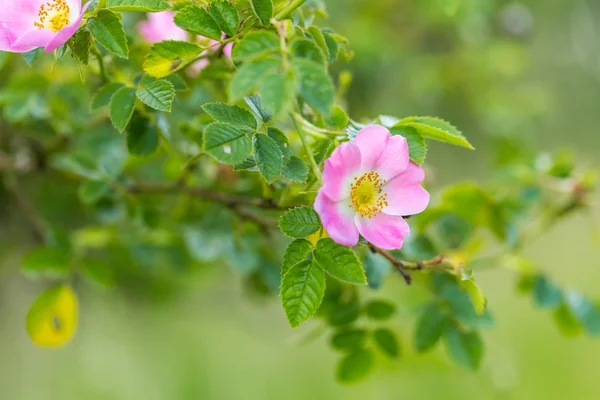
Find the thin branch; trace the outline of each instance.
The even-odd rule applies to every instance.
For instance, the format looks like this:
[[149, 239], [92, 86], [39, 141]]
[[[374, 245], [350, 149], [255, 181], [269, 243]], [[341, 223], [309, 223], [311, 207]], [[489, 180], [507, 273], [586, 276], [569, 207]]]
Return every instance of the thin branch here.
[[404, 261], [397, 258], [387, 251], [370, 244], [369, 246], [372, 252], [380, 254], [385, 258], [395, 267], [405, 280], [407, 284], [412, 284], [412, 277], [409, 271], [429, 269], [448, 269], [444, 264], [446, 260], [441, 254], [429, 260], [414, 262]]
[[20, 185], [18, 180], [12, 173], [6, 173], [4, 177], [4, 182], [7, 189], [14, 199], [21, 213], [29, 223], [32, 234], [36, 242], [43, 243], [46, 235], [46, 228], [45, 223], [42, 218], [38, 215], [37, 211]]

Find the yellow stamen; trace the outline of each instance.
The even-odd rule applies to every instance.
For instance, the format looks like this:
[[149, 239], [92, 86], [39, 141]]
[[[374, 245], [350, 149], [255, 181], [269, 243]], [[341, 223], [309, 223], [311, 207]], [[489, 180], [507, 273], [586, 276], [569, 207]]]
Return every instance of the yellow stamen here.
[[34, 22], [34, 26], [39, 29], [45, 29], [57, 32], [69, 24], [70, 8], [64, 0], [49, 0], [49, 1], [41, 5], [38, 13], [39, 21]]
[[350, 195], [352, 203], [349, 207], [353, 207], [361, 216], [365, 217], [372, 218], [382, 211], [384, 207], [388, 206], [387, 198], [387, 194], [383, 192], [382, 187], [387, 181], [381, 178], [379, 173], [371, 171], [366, 173], [359, 177], [355, 177], [354, 181], [351, 185], [351, 193]]

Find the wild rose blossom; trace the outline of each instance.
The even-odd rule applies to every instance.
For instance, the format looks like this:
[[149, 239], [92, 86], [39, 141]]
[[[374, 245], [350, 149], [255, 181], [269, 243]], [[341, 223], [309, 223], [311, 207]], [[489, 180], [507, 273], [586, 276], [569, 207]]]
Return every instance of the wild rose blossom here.
[[[175, 24], [174, 19], [175, 13], [168, 11], [149, 13], [147, 21], [140, 21], [137, 27], [139, 32], [144, 39], [151, 44], [167, 40], [187, 41], [188, 37], [188, 33], [184, 30], [180, 28]], [[197, 76], [201, 70], [207, 67], [210, 62], [206, 59], [201, 59], [193, 64], [189, 70], [191, 76]], [[204, 51], [201, 55], [205, 55], [210, 51], [214, 51], [221, 45], [218, 41], [206, 38], [202, 36], [198, 35], [198, 40], [209, 40], [210, 49]], [[233, 43], [228, 43], [223, 47], [223, 52], [227, 57], [231, 57]]]
[[47, 53], [52, 52], [67, 42], [75, 33], [81, 25], [83, 15], [91, 2], [86, 3], [82, 8], [81, 0], [0, 0], [0, 51], [22, 53], [30, 51], [39, 47], [43, 47]]
[[374, 125], [362, 129], [352, 143], [344, 143], [335, 149], [330, 158], [326, 160], [323, 175], [323, 185], [319, 191], [313, 206], [321, 218], [324, 228], [336, 243], [346, 246], [353, 246], [358, 243], [359, 234], [372, 244], [385, 250], [400, 249], [404, 241], [404, 237], [410, 235], [410, 229], [403, 217], [419, 213], [427, 208], [430, 196], [421, 185], [424, 178], [424, 170], [409, 159], [408, 145], [406, 139], [399, 135], [392, 136], [385, 127]]

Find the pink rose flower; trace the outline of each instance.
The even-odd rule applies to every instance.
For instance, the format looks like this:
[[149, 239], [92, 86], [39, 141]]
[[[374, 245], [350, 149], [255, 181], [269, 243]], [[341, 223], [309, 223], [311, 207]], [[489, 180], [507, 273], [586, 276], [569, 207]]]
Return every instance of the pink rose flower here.
[[405, 237], [410, 234], [409, 226], [403, 217], [419, 213], [427, 208], [430, 196], [420, 185], [424, 178], [424, 172], [422, 168], [410, 160], [407, 140], [399, 135], [392, 136], [386, 128], [374, 125], [366, 127], [358, 133], [354, 142], [341, 144], [326, 161], [323, 174], [323, 185], [317, 195], [314, 206], [322, 221], [324, 228], [336, 243], [346, 246], [353, 246], [358, 243], [359, 234], [372, 244], [386, 250], [401, 249]]
[[[174, 19], [175, 13], [168, 11], [148, 14], [148, 20], [139, 22], [138, 26], [138, 30], [144, 39], [151, 44], [167, 40], [187, 41], [188, 37], [188, 33], [184, 30], [180, 28], [175, 24]], [[189, 75], [196, 77], [202, 70], [208, 66], [208, 60], [202, 59], [192, 64], [188, 70]], [[204, 51], [201, 55], [205, 55], [210, 51], [215, 51], [221, 45], [217, 40], [210, 39], [208, 43], [211, 48]], [[223, 53], [230, 58], [233, 43], [227, 43], [223, 49]], [[202, 36], [197, 36], [198, 40], [209, 40]]]
[[67, 42], [76, 32], [81, 24], [83, 15], [91, 2], [86, 3], [82, 8], [81, 0], [0, 0], [0, 51], [5, 51], [19, 53], [27, 52], [39, 47], [44, 47], [46, 53], [52, 52]]

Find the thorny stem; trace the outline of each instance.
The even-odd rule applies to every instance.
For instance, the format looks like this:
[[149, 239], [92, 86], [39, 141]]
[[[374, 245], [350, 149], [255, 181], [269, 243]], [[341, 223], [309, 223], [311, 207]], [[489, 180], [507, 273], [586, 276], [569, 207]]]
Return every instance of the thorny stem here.
[[412, 284], [412, 277], [409, 271], [410, 270], [439, 269], [447, 269], [448, 267], [444, 265], [445, 259], [441, 254], [429, 260], [414, 262], [403, 261], [395, 257], [387, 251], [370, 244], [369, 246], [372, 252], [380, 254], [390, 262], [398, 271], [403, 277], [407, 284]]

